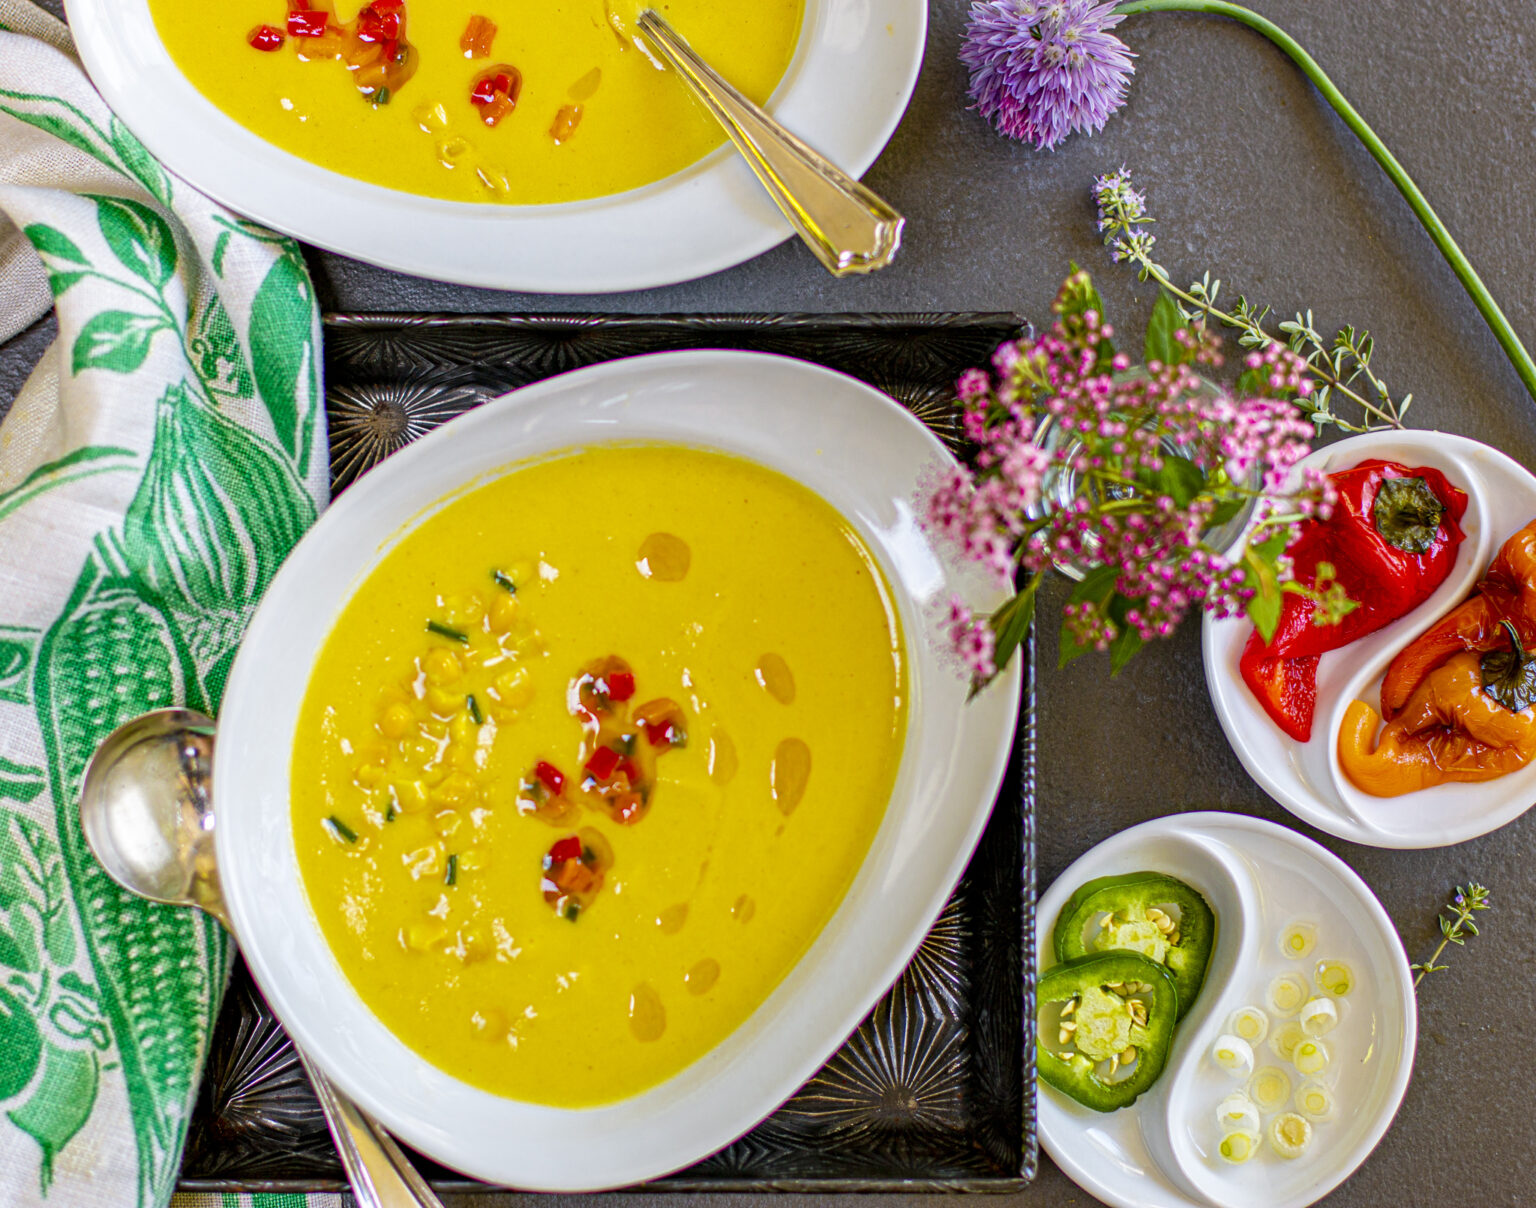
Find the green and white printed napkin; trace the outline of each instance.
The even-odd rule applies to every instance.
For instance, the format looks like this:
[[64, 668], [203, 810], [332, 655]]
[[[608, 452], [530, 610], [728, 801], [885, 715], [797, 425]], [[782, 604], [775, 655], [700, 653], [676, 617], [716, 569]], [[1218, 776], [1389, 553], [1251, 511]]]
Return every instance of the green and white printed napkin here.
[[326, 501], [327, 457], [321, 400], [318, 307], [299, 249], [290, 241], [232, 215], [168, 175], [106, 107], [73, 57], [66, 28], [24, 0], [0, 0], [0, 340], [14, 334], [56, 303], [60, 334], [0, 427], [0, 1204], [159, 1208], [170, 1200], [212, 1024], [225, 986], [230, 948], [219, 926], [195, 911], [147, 905], [115, 888], [85, 849], [76, 815], [80, 776], [98, 741], [120, 722], [152, 708], [182, 703], [213, 711], [241, 634], [271, 575]]

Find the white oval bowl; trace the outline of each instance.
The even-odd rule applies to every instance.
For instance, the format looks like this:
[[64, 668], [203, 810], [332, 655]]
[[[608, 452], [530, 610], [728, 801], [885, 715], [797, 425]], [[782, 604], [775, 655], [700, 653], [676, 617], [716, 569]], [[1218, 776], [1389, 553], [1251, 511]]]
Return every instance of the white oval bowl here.
[[[990, 813], [1007, 764], [1016, 726], [1021, 675], [1018, 660], [994, 687], [967, 706], [967, 686], [931, 635], [933, 615], [956, 590], [983, 609], [1000, 602], [996, 586], [952, 572], [918, 525], [911, 499], [920, 474], [952, 462], [935, 437], [894, 400], [851, 378], [795, 360], [738, 352], [679, 352], [607, 363], [530, 386], [458, 418], [364, 476], [325, 513], [283, 566], [254, 619], [232, 672], [220, 719], [214, 785], [219, 865], [236, 935], [264, 995], [294, 1038], [343, 1089], [402, 1139], [445, 1164], [485, 1180], [534, 1190], [585, 1191], [631, 1184], [687, 1166], [735, 1139], [776, 1108], [826, 1061], [910, 960], [961, 874]], [[644, 1094], [593, 1109], [567, 1110], [512, 1101], [462, 1083], [423, 1059], [386, 1029], [357, 995], [326, 944], [302, 885], [290, 824], [289, 766], [297, 719], [314, 661], [340, 609], [391, 545], [455, 493], [518, 462], [557, 450], [612, 441], [665, 441], [735, 453], [787, 475], [824, 497], [857, 529], [889, 582], [905, 634], [910, 684], [906, 742], [887, 813], [851, 889], [826, 928], [784, 981], [740, 1028], [685, 1070]]]
[[[641, 188], [585, 201], [528, 206], [465, 203], [410, 194], [344, 176], [281, 150], [223, 113], [184, 77], [159, 38], [147, 0], [65, 0], [72, 33], [92, 81], [125, 124], [169, 170], [230, 208], [309, 243], [397, 271], [474, 286], [555, 293], [589, 293], [651, 288], [714, 273], [761, 254], [791, 236], [791, 229], [734, 150], [728, 144], [675, 175]], [[798, 53], [766, 107], [782, 124], [855, 177], [867, 172], [892, 135], [914, 90], [926, 41], [927, 7], [923, 0], [808, 0]]]

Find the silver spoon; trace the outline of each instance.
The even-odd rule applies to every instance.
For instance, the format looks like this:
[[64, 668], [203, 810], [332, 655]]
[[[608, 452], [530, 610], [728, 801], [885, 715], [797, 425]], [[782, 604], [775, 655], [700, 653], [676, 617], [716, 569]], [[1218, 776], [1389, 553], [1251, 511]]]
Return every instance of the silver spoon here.
[[654, 9], [644, 8], [636, 24], [724, 129], [790, 224], [828, 270], [837, 276], [872, 272], [891, 263], [899, 249], [905, 219], [887, 203], [797, 138], [715, 72]]
[[[117, 728], [101, 743], [86, 770], [79, 807], [86, 841], [109, 876], [126, 890], [157, 903], [199, 907], [233, 932], [221, 891], [213, 840], [215, 819], [210, 798], [215, 723], [203, 714], [184, 709], [166, 709], [143, 715]], [[359, 1208], [443, 1208], [441, 1202], [382, 1126], [345, 1097], [295, 1044], [295, 1050], [313, 1084]]]

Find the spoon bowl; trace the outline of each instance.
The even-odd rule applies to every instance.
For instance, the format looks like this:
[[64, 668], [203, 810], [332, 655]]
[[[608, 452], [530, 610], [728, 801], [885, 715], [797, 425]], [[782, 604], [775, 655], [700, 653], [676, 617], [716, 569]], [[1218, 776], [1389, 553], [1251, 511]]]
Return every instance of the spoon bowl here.
[[[173, 708], [148, 713], [119, 726], [101, 743], [87, 767], [81, 791], [80, 818], [86, 841], [107, 874], [128, 892], [162, 904], [199, 907], [220, 921], [233, 934], [220, 885], [213, 836], [215, 819], [210, 792], [216, 727], [211, 718], [192, 710]], [[395, 1142], [380, 1126], [337, 1091], [296, 1045], [294, 1049], [310, 1078], [360, 1208], [443, 1208]]]
[[207, 716], [187, 709], [164, 709], [135, 718], [109, 734], [86, 767], [79, 814], [87, 842], [108, 875], [127, 891], [161, 904], [198, 906], [228, 925], [218, 878], [213, 839], [214, 816], [210, 799], [214, 722]]

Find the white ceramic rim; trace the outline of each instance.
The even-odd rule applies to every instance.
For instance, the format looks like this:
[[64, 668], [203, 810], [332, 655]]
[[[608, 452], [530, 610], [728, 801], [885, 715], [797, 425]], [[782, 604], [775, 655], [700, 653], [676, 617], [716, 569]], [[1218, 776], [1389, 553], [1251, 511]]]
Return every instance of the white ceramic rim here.
[[[1252, 816], [1221, 811], [1201, 811], [1171, 815], [1137, 825], [1110, 837], [1074, 861], [1040, 898], [1037, 910], [1035, 967], [1039, 970], [1059, 911], [1072, 889], [1084, 882], [1102, 860], [1133, 852], [1137, 844], [1180, 831], [1197, 835], [1205, 824], [1260, 834], [1291, 845], [1313, 859], [1341, 882], [1376, 924], [1376, 941], [1386, 946], [1396, 975], [1394, 1003], [1403, 1020], [1403, 1051], [1376, 1122], [1331, 1177], [1318, 1181], [1314, 1203], [1332, 1192], [1355, 1172], [1380, 1142], [1396, 1117], [1411, 1077], [1417, 1042], [1417, 1004], [1408, 960], [1395, 926], [1376, 895], [1357, 873], [1332, 852], [1287, 827]], [[1082, 1189], [1116, 1208], [1148, 1208], [1147, 1188], [1114, 1178], [1119, 1167], [1109, 1161], [1088, 1165], [1078, 1161], [1061, 1146], [1047, 1096], [1056, 1093], [1043, 1086], [1039, 1128], [1041, 1144], [1058, 1167]], [[1205, 1202], [1191, 1197], [1164, 1171], [1167, 1182], [1157, 1203], [1206, 1208]]]
[[[953, 462], [936, 438], [899, 404], [854, 379], [790, 358], [721, 351], [667, 353], [598, 365], [525, 388], [452, 421], [363, 477], [326, 513], [284, 564], [254, 619], [231, 675], [220, 722], [213, 792], [221, 803], [216, 836], [224, 891], [242, 949], [272, 1008], [299, 1043], [345, 1092], [407, 1142], [445, 1164], [491, 1182], [533, 1190], [585, 1191], [631, 1184], [679, 1169], [726, 1145], [772, 1111], [824, 1063], [905, 967], [963, 871], [992, 808], [1012, 750], [1019, 705], [1020, 663], [968, 707], [965, 684], [932, 639], [930, 611], [958, 589], [980, 608], [998, 603], [998, 589], [945, 567], [916, 522], [910, 499], [920, 472]], [[889, 579], [905, 631], [910, 678], [908, 736], [888, 812], [855, 881], [831, 922], [782, 984], [740, 1029], [676, 1077], [640, 1096], [595, 1109], [568, 1111], [517, 1103], [468, 1086], [430, 1065], [387, 1031], [351, 988], [308, 909], [289, 826], [288, 752], [312, 661], [339, 608], [389, 543], [449, 493], [506, 464], [594, 439], [673, 440], [741, 454], [796, 478], [826, 498], [860, 533]], [[851, 435], [858, 438], [858, 457], [836, 457]]]
[[[635, 190], [587, 201], [541, 206], [474, 204], [421, 197], [348, 178], [282, 151], [230, 119], [185, 79], [160, 41], [147, 0], [66, 0], [72, 35], [93, 82], [124, 123], [170, 171], [233, 210], [308, 243], [399, 272], [486, 288], [566, 294], [646, 289], [715, 273], [763, 253], [791, 236], [791, 229], [738, 155], [727, 145], [670, 178]], [[926, 40], [927, 6], [924, 0], [808, 0], [798, 53], [767, 107], [784, 125], [855, 177], [867, 172], [894, 132], [915, 88]]]

